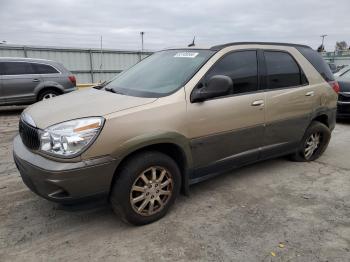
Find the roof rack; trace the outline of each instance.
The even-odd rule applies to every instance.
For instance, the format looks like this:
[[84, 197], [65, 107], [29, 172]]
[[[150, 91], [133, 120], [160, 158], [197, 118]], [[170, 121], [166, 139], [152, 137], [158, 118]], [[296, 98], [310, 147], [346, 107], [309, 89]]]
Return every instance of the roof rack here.
[[247, 45], [251, 44], [260, 45], [274, 45], [285, 46], [302, 47], [310, 48], [310, 47], [306, 45], [287, 43], [269, 42], [231, 42], [233, 43], [228, 43], [220, 45], [216, 45], [211, 47], [210, 50], [217, 51], [229, 46], [240, 45]]

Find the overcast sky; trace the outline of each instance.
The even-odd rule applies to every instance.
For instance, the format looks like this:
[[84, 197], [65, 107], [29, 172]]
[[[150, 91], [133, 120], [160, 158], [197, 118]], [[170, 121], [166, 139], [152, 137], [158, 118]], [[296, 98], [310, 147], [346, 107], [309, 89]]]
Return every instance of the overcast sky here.
[[133, 0], [124, 1], [116, 0], [6, 0], [0, 0], [0, 42], [6, 40], [9, 44], [32, 45], [43, 45], [99, 48], [101, 34], [103, 38], [103, 44], [104, 48], [140, 50], [140, 31], [145, 31], [145, 49], [154, 50], [170, 47], [188, 45], [195, 34], [197, 45], [204, 46], [236, 41], [274, 41], [300, 43], [307, 44], [315, 48], [321, 43], [320, 34], [328, 34], [325, 40], [326, 49], [333, 50], [336, 41], [345, 40], [350, 44], [350, 24], [349, 20], [350, 0], [339, 0], [335, 1], [323, 0], [225, 0], [202, 1], [196, 0], [175, 0], [171, 1]]

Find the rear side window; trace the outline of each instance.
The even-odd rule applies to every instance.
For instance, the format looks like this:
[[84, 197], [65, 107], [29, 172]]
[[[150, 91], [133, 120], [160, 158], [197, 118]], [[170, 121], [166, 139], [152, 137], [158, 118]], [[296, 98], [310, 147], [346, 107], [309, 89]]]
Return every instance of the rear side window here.
[[306, 79], [304, 74], [296, 62], [291, 55], [285, 52], [275, 51], [264, 51], [265, 63], [266, 64], [267, 76], [268, 88], [271, 89], [287, 88], [290, 87], [299, 86], [307, 83]]
[[36, 73], [39, 74], [52, 74], [59, 73], [55, 68], [49, 65], [44, 64], [32, 63], [32, 67], [33, 66]]
[[223, 75], [228, 76], [232, 79], [234, 87], [233, 93], [236, 94], [251, 92], [258, 90], [258, 75], [257, 56], [257, 52], [253, 50], [248, 50], [246, 51], [241, 51], [233, 52], [227, 55], [222, 58], [218, 62], [214, 64], [207, 74], [205, 78], [206, 82], [210, 79], [209, 78], [215, 75]]
[[320, 74], [324, 79], [326, 81], [333, 81], [334, 79], [333, 73], [331, 71], [329, 67], [323, 59], [317, 52], [312, 49], [308, 47], [296, 47], [301, 54], [307, 59]]
[[2, 66], [3, 74], [6, 75], [17, 75], [30, 74], [34, 74], [34, 71], [30, 63], [22, 62], [3, 62], [1, 68]]

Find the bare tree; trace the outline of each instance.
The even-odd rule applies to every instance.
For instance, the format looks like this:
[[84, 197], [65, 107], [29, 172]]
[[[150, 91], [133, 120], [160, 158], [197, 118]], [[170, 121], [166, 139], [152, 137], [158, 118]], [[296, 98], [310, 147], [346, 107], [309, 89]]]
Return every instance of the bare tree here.
[[348, 49], [348, 43], [347, 45], [346, 41], [338, 41], [340, 42], [336, 42], [335, 49], [335, 50], [339, 51]]

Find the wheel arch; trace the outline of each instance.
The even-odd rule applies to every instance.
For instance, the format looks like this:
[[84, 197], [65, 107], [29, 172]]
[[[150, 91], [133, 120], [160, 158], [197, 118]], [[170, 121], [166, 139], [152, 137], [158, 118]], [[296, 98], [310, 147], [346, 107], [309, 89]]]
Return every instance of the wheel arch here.
[[324, 124], [328, 127], [329, 127], [329, 122], [328, 115], [326, 113], [322, 113], [318, 115], [313, 118], [312, 121], [316, 121], [320, 122]]
[[189, 176], [192, 165], [192, 157], [189, 143], [187, 139], [181, 135], [176, 134], [172, 133], [171, 134], [167, 133], [164, 137], [159, 137], [152, 139], [145, 139], [145, 137], [133, 139], [121, 147], [128, 149], [123, 151], [123, 153], [118, 157], [120, 161], [114, 173], [111, 183], [111, 188], [115, 182], [118, 178], [119, 172], [125, 163], [132, 157], [136, 154], [145, 151], [155, 151], [160, 152], [169, 156], [176, 162], [179, 167], [181, 173], [182, 179], [182, 186], [181, 184], [182, 192], [187, 196], [189, 192]]
[[63, 90], [57, 87], [51, 86], [46, 86], [48, 87], [44, 87], [39, 90], [36, 95], [36, 100], [39, 100], [40, 95], [44, 92], [49, 91], [47, 90], [52, 90], [58, 92], [59, 94], [63, 94]]

